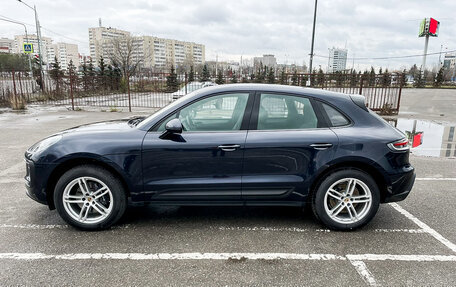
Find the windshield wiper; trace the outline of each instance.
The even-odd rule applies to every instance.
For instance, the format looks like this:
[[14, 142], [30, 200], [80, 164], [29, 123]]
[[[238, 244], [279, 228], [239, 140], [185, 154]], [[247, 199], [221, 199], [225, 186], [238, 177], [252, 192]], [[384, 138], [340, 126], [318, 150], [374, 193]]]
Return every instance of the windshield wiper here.
[[131, 126], [136, 126], [146, 118], [147, 117], [141, 116], [136, 116], [138, 117], [134, 117], [129, 120], [128, 119], [128, 124]]

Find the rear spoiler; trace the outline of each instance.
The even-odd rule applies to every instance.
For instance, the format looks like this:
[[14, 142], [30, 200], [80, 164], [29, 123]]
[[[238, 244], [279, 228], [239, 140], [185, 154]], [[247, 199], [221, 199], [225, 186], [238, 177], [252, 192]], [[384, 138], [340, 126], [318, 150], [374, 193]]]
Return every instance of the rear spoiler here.
[[358, 106], [364, 110], [368, 112], [368, 110], [366, 106], [365, 97], [363, 95], [355, 94], [351, 94], [349, 95], [352, 101]]

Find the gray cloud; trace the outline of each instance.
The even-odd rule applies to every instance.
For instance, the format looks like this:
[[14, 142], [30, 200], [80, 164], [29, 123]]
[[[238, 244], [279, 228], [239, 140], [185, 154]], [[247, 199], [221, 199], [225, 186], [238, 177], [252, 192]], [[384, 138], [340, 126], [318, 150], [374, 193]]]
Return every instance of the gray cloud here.
[[[222, 1], [212, 0], [190, 1], [179, 0], [171, 1], [148, 1], [94, 0], [65, 1], [42, 0], [36, 1], [41, 23], [43, 27], [77, 40], [73, 41], [44, 30], [43, 34], [57, 41], [73, 42], [79, 44], [80, 51], [88, 54], [88, 28], [97, 26], [98, 18], [102, 17], [103, 25], [128, 30], [137, 35], [155, 35], [161, 37], [181, 39], [206, 44], [206, 59], [213, 59], [217, 53], [221, 60], [239, 60], [240, 56], [248, 57], [265, 53], [274, 53], [280, 62], [308, 63], [313, 13], [313, 1], [292, 0], [276, 1], [252, 1], [244, 0]], [[450, 49], [456, 49], [456, 24], [454, 14], [456, 7], [456, 1], [401, 1], [387, 0], [361, 1], [328, 0], [319, 2], [316, 33], [315, 53], [324, 56], [328, 55], [328, 48], [334, 46], [342, 47], [346, 45], [349, 50], [349, 57], [363, 57], [396, 56], [422, 53], [425, 39], [417, 37], [419, 22], [423, 17], [433, 17], [441, 21], [440, 37], [430, 39], [429, 52], [439, 52], [442, 45]], [[11, 0], [3, 0], [0, 9], [0, 15], [33, 24], [33, 12], [17, 1]], [[367, 60], [355, 61], [355, 68], [363, 68], [373, 65], [394, 68], [398, 68], [421, 62], [419, 58], [377, 61]], [[0, 37], [11, 37], [22, 32], [22, 27], [0, 21]], [[314, 60], [316, 64], [326, 68], [327, 59], [318, 57]], [[435, 64], [439, 56], [433, 56], [428, 59], [428, 64]], [[34, 27], [30, 26], [29, 31], [34, 32]]]

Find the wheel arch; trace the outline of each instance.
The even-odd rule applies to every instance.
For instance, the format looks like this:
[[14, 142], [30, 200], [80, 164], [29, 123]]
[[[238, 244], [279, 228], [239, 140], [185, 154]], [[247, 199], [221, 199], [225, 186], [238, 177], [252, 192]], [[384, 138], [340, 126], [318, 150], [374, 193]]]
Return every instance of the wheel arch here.
[[387, 193], [388, 187], [388, 183], [385, 177], [384, 172], [381, 167], [373, 163], [363, 159], [357, 158], [349, 158], [347, 159], [339, 160], [331, 164], [327, 165], [318, 172], [311, 185], [309, 189], [309, 200], [311, 199], [313, 194], [316, 190], [321, 182], [325, 178], [330, 174], [340, 170], [353, 169], [359, 170], [366, 173], [370, 175], [376, 183], [379, 189], [380, 193], [380, 200], [382, 203]]
[[47, 203], [50, 209], [55, 209], [55, 205], [53, 197], [55, 187], [59, 179], [64, 173], [73, 168], [82, 165], [91, 165], [100, 167], [105, 169], [111, 173], [119, 179], [123, 187], [126, 192], [128, 197], [130, 196], [131, 187], [120, 170], [112, 164], [100, 157], [96, 157], [87, 155], [70, 158], [57, 164], [54, 168], [49, 177], [46, 186], [46, 197]]

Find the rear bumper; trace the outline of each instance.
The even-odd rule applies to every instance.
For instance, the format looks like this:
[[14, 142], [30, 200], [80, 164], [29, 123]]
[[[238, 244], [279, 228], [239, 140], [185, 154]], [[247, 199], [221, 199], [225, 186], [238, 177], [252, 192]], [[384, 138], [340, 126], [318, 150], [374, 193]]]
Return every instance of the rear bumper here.
[[412, 189], [415, 181], [416, 175], [415, 171], [413, 167], [409, 166], [409, 167], [405, 168], [403, 173], [398, 174], [391, 176], [391, 185], [387, 186], [387, 191], [384, 198], [383, 198], [382, 202], [386, 203], [389, 202], [394, 202], [404, 200], [408, 196]]

